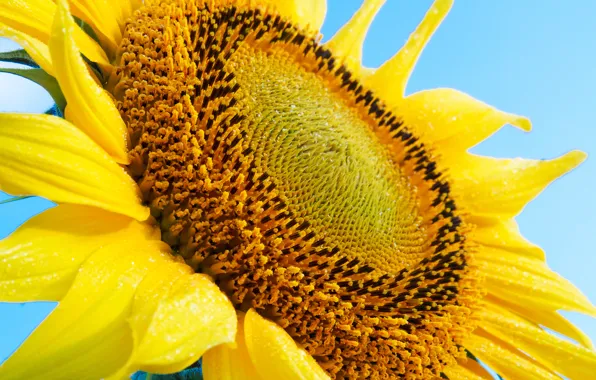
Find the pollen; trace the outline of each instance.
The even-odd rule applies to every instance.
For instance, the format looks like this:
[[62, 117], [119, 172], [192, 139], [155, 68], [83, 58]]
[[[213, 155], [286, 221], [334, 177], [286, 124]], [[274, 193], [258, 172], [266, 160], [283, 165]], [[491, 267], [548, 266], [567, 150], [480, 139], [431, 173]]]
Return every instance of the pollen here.
[[459, 344], [474, 326], [469, 317], [476, 296], [474, 289], [476, 273], [469, 254], [474, 248], [465, 240], [469, 227], [450, 190], [448, 175], [440, 169], [432, 150], [403, 123], [398, 110], [389, 109], [354, 76], [337, 56], [320, 44], [318, 35], [278, 15], [274, 10], [224, 1], [212, 2], [179, 0], [141, 7], [127, 26], [119, 51], [119, 65], [110, 78], [111, 89], [129, 131], [131, 164], [126, 169], [138, 183], [144, 200], [162, 231], [162, 239], [194, 270], [210, 275], [239, 311], [253, 309], [281, 326], [334, 378], [415, 378], [440, 376], [444, 367], [467, 355]]

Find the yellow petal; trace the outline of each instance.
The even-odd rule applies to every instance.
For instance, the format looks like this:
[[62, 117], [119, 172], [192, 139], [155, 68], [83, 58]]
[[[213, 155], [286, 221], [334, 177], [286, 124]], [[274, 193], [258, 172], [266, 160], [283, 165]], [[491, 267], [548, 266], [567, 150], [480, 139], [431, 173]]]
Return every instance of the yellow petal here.
[[202, 359], [202, 364], [203, 376], [205, 380], [236, 380], [245, 379], [258, 380], [260, 377], [251, 361], [245, 340], [244, 325], [244, 313], [238, 312], [238, 327], [234, 344], [223, 344], [215, 347], [206, 352]]
[[[56, 6], [52, 0], [2, 0], [0, 3], [0, 21], [8, 26], [31, 36], [39, 40], [43, 43], [48, 43], [50, 36], [50, 32], [53, 18], [56, 11]], [[83, 54], [90, 60], [99, 64], [104, 67], [110, 66], [104, 51], [96, 42], [78, 27], [73, 30], [73, 37], [75, 42], [80, 48]]]
[[122, 38], [122, 33], [117, 18], [121, 16], [119, 7], [115, 7], [107, 0], [68, 0], [72, 8], [72, 14], [91, 25], [98, 34], [103, 46], [114, 52]]
[[53, 69], [49, 50], [46, 44], [35, 38], [27, 34], [7, 26], [0, 22], [0, 37], [5, 37], [10, 39], [19, 44], [44, 71], [53, 76]]
[[[449, 380], [471, 380], [494, 379], [491, 377], [486, 377], [480, 376], [471, 370], [460, 365], [457, 366], [445, 368], [443, 372], [447, 376]], [[475, 362], [472, 360], [467, 360], [470, 362]]]
[[29, 1], [15, 0], [3, 0], [0, 4], [0, 21], [13, 28], [35, 37], [43, 42], [47, 42], [49, 35], [49, 28], [55, 9], [55, 4], [50, 0], [33, 0]]
[[362, 49], [367, 32], [375, 16], [385, 2], [385, 0], [365, 0], [362, 6], [354, 15], [325, 45], [338, 57], [343, 58], [344, 62], [350, 71], [355, 73], [359, 73], [361, 68], [362, 54]]
[[309, 27], [314, 30], [319, 31], [323, 23], [326, 12], [326, 0], [257, 0], [256, 3], [265, 8], [271, 7], [277, 11], [280, 15], [289, 19], [293, 22], [302, 27]]
[[[191, 268], [183, 264], [176, 262], [172, 262], [163, 265], [157, 270], [147, 275], [137, 288], [133, 302], [134, 316], [129, 317], [129, 325], [136, 326], [132, 329], [133, 339], [133, 344], [141, 342], [143, 337], [152, 321], [153, 314], [157, 308], [160, 301], [167, 296], [168, 285], [179, 279], [182, 275], [192, 273]], [[133, 348], [133, 352], [126, 363], [108, 378], [110, 380], [130, 378], [131, 375], [138, 370]]]
[[416, 130], [437, 149], [440, 154], [448, 159], [458, 159], [461, 153], [481, 142], [506, 124], [512, 124], [528, 132], [531, 128], [531, 123], [527, 118], [498, 110], [463, 93], [452, 89], [443, 88], [423, 91], [407, 96], [399, 109], [407, 125]]
[[[103, 0], [106, 2], [106, 6], [112, 9], [112, 17], [115, 17], [116, 20], [122, 31], [125, 25], [128, 18], [132, 16], [133, 12], [141, 6], [141, 0]], [[86, 0], [91, 1], [93, 0]]]
[[550, 269], [543, 261], [505, 252], [494, 253], [487, 250], [480, 249], [474, 259], [485, 277], [485, 286], [489, 292], [505, 300], [520, 304], [524, 304], [533, 309], [544, 310], [555, 310], [562, 309], [582, 312], [596, 316], [596, 309], [580, 291], [568, 281]]
[[366, 83], [383, 100], [390, 105], [395, 105], [400, 103], [403, 98], [407, 83], [418, 59], [431, 37], [451, 8], [454, 0], [436, 0], [428, 11], [419, 25], [414, 32], [410, 36], [406, 43], [397, 54], [386, 62], [372, 75], [368, 79]]
[[278, 325], [263, 318], [255, 311], [251, 309], [246, 315], [244, 324], [246, 344], [252, 361], [260, 376], [265, 379], [305, 380], [328, 379], [329, 377], [310, 355], [296, 345], [293, 339]]
[[0, 376], [3, 380], [14, 379], [59, 379], [102, 378], [119, 368], [128, 358], [132, 350], [132, 336], [126, 320], [130, 314], [135, 289], [148, 272], [171, 260], [167, 255], [160, 252], [156, 242], [138, 241], [128, 241], [104, 246], [95, 252], [82, 266], [70, 290], [56, 308], [19, 348], [0, 368]]
[[94, 81], [79, 53], [78, 48], [71, 37], [75, 27], [74, 22], [70, 14], [65, 0], [58, 0], [59, 7], [54, 20], [53, 32], [49, 45], [57, 79], [68, 103], [69, 115], [75, 125], [81, 129], [113, 157], [118, 163], [127, 163], [128, 159], [126, 150], [127, 132], [126, 127], [110, 95]]
[[149, 225], [137, 222], [125, 216], [112, 213], [93, 207], [65, 204], [48, 210], [30, 219], [12, 234], [0, 242], [0, 301], [6, 302], [45, 301], [59, 301], [68, 291], [82, 263], [96, 250], [103, 245], [126, 239], [143, 239], [159, 238]]
[[581, 344], [588, 349], [595, 350], [591, 340], [587, 335], [561, 315], [555, 310], [540, 310], [522, 301], [518, 303], [506, 301], [493, 294], [488, 294], [484, 299], [484, 301], [493, 303], [514, 312], [519, 315], [536, 324], [543, 326], [566, 336]]
[[588, 375], [596, 373], [596, 352], [574, 344], [547, 332], [518, 316], [501, 307], [489, 303], [484, 310], [478, 311], [478, 316], [482, 323], [482, 327], [488, 332], [526, 353], [531, 356], [537, 361], [554, 372], [560, 373], [572, 379], [589, 379]]
[[518, 351], [517, 353], [513, 352], [492, 340], [488, 338], [477, 329], [470, 337], [466, 338], [464, 346], [475, 356], [506, 379], [543, 380], [547, 379], [560, 380], [559, 376], [556, 376], [536, 363], [530, 358]]
[[208, 350], [220, 344], [234, 342], [237, 324], [236, 313], [231, 303], [207, 275], [194, 273], [184, 264], [173, 263], [150, 274], [143, 282], [137, 292], [129, 322], [134, 336], [134, 349], [131, 358], [121, 373], [128, 375], [138, 370], [154, 373], [171, 373], [183, 370], [196, 361]]
[[15, 195], [37, 195], [59, 203], [69, 203], [95, 206], [132, 217], [139, 220], [145, 220], [149, 215], [149, 210], [141, 205], [136, 184], [108, 155], [82, 132], [63, 119], [47, 115], [10, 114], [0, 113], [0, 190]]
[[556, 179], [576, 167], [585, 160], [586, 154], [579, 151], [572, 151], [558, 158], [550, 160], [508, 159], [501, 159], [478, 156], [468, 154], [450, 165], [453, 189], [461, 196], [461, 203], [471, 214], [486, 216], [497, 216], [503, 218], [511, 218], [520, 213], [526, 204], [534, 198]]
[[539, 247], [526, 240], [520, 233], [518, 225], [514, 219], [504, 219], [492, 217], [488, 217], [470, 216], [470, 223], [477, 226], [471, 233], [470, 237], [472, 241], [494, 250], [502, 250], [542, 260], [545, 260], [545, 252]]

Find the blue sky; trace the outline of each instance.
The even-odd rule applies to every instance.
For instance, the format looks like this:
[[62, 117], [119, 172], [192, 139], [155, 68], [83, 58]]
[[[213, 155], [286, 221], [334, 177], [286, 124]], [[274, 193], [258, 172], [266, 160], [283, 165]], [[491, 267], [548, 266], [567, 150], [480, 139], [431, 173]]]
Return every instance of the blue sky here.
[[[546, 249], [549, 265], [577, 285], [592, 301], [596, 301], [596, 258], [592, 239], [596, 231], [596, 202], [593, 197], [596, 184], [596, 129], [594, 124], [596, 107], [596, 45], [593, 41], [596, 31], [593, 16], [596, 12], [596, 1], [578, 0], [564, 4], [557, 0], [497, 1], [459, 0], [452, 11], [424, 52], [407, 89], [409, 93], [428, 88], [441, 87], [456, 88], [504, 110], [529, 116], [535, 125], [532, 133], [525, 134], [511, 127], [506, 127], [472, 150], [478, 153], [501, 157], [552, 158], [573, 149], [580, 149], [593, 156], [578, 169], [552, 185], [517, 218], [524, 236]], [[372, 27], [364, 48], [365, 66], [376, 67], [396, 52], [416, 25], [432, 1], [426, 0], [388, 0]], [[51, 304], [0, 304], [0, 361], [7, 357], [52, 308]], [[34, 85], [10, 76], [0, 74], [0, 111], [42, 111], [50, 106], [50, 99]], [[0, 206], [0, 238], [7, 235], [18, 225], [51, 204], [41, 199], [29, 199], [24, 201]], [[327, 39], [343, 24], [360, 5], [360, 0], [330, 0], [323, 33]], [[568, 317], [596, 340], [596, 320], [568, 312]], [[10, 49], [15, 46], [0, 39], [0, 50]]]

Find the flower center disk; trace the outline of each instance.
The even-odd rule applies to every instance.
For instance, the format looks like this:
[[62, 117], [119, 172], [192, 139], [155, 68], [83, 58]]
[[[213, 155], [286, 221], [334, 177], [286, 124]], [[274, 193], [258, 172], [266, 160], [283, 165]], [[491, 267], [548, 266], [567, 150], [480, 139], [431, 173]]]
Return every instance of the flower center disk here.
[[138, 182], [144, 198], [161, 227], [163, 240], [195, 270], [211, 275], [237, 308], [244, 311], [252, 308], [280, 325], [332, 375], [339, 377], [408, 375], [415, 376], [438, 375], [443, 367], [462, 354], [457, 344], [469, 329], [467, 304], [472, 297], [465, 242], [465, 228], [450, 194], [448, 182], [438, 170], [430, 152], [401, 122], [399, 117], [386, 109], [310, 34], [272, 12], [228, 5], [209, 8], [200, 1], [174, 1], [141, 8], [128, 26], [120, 48], [121, 62], [111, 82], [121, 113], [128, 126], [131, 143], [129, 172]]

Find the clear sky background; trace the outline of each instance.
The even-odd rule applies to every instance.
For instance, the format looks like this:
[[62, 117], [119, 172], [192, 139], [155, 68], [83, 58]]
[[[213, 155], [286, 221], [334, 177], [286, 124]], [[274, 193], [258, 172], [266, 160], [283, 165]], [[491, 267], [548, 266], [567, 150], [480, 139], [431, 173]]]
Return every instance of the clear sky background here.
[[[470, 0], [459, 0], [423, 54], [407, 89], [408, 93], [435, 87], [453, 87], [506, 111], [529, 116], [534, 124], [533, 132], [526, 134], [508, 126], [472, 150], [478, 153], [500, 157], [552, 158], [573, 149], [580, 149], [592, 156], [578, 169], [552, 185], [517, 218], [524, 236], [546, 249], [549, 265], [582, 289], [592, 302], [596, 302], [596, 262], [594, 238], [596, 234], [596, 42], [596, 23], [592, 20], [596, 10], [596, 0], [576, 0], [567, 3], [557, 0], [501, 0], [497, 2]], [[431, 0], [388, 0], [372, 27], [364, 48], [364, 62], [366, 66], [377, 67], [396, 52], [420, 20], [430, 4]], [[0, 362], [9, 355], [54, 306], [50, 303], [0, 304]], [[12, 76], [0, 74], [0, 111], [41, 112], [50, 107], [52, 100], [34, 85]], [[7, 235], [26, 219], [52, 205], [43, 199], [28, 199], [20, 202], [0, 205], [0, 238]], [[346, 21], [361, 4], [361, 0], [329, 0], [328, 12], [323, 32], [327, 40]], [[565, 314], [596, 341], [596, 320], [573, 313]], [[14, 45], [0, 39], [0, 50], [14, 49]]]

